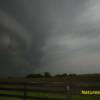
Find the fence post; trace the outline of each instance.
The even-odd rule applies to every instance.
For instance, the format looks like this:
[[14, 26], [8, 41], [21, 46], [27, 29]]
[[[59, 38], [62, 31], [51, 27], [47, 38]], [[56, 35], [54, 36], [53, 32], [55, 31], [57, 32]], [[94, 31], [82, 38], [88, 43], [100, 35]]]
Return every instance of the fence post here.
[[70, 86], [68, 84], [65, 89], [66, 91], [66, 100], [71, 100], [70, 97], [70, 93], [69, 95], [70, 90]]
[[26, 87], [26, 83], [24, 83], [24, 100], [27, 100], [27, 92], [26, 94], [27, 90]]

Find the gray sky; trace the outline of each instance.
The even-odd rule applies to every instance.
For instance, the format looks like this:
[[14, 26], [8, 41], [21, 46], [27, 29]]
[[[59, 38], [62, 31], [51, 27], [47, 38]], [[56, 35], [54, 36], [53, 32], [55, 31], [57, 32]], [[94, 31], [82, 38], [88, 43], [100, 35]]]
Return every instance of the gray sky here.
[[39, 73], [40, 72], [48, 71], [52, 73], [99, 73], [100, 67], [100, 0], [0, 0], [0, 31], [1, 29], [0, 36], [0, 70], [1, 76], [9, 76], [14, 75], [12, 76], [25, 75], [35, 72]]

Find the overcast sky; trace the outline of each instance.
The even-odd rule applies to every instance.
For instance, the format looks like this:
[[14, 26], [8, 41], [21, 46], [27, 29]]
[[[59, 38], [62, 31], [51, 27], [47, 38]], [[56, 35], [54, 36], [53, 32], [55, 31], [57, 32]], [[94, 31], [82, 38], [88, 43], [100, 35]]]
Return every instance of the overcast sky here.
[[79, 73], [77, 74], [84, 73], [99, 73], [100, 69], [100, 0], [0, 0], [0, 75], [3, 76], [20, 76], [29, 74], [34, 72], [38, 73], [48, 71], [52, 73]]

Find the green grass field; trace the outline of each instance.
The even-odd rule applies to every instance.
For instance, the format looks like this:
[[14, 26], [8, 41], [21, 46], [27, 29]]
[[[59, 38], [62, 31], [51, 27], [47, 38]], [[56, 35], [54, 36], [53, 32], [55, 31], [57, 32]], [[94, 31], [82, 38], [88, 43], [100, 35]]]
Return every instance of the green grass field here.
[[[37, 91], [33, 90], [35, 91], [27, 91], [26, 95], [28, 96], [35, 97], [49, 98], [50, 100], [54, 99], [67, 100], [66, 98], [69, 98], [69, 100], [100, 100], [100, 95], [94, 95], [96, 96], [92, 95], [80, 95], [80, 93], [78, 94], [72, 94], [68, 93], [71, 94], [67, 96], [67, 93], [63, 92], [65, 93], [55, 92], [53, 93], [48, 91], [48, 92]], [[56, 79], [58, 78], [54, 79], [48, 79], [50, 78], [46, 79], [30, 79], [30, 81], [28, 78], [27, 82], [33, 82], [31, 81], [35, 82], [39, 82], [39, 81], [40, 80], [40, 82], [45, 82], [45, 83], [48, 82], [46, 83], [51, 82], [57, 82], [55, 81], [59, 82], [63, 82], [64, 79]], [[24, 94], [24, 92], [22, 91], [15, 91], [9, 90], [11, 91], [5, 90], [0, 90], [0, 94], [5, 94], [14, 95], [18, 95], [23, 96]], [[23, 88], [23, 86], [17, 85], [12, 85], [6, 84], [8, 85], [2, 84], [0, 84], [0, 88], [6, 88], [4, 89], [9, 88], [13, 88], [11, 89], [16, 88]], [[23, 100], [23, 98], [9, 97], [0, 97], [0, 100]], [[96, 83], [95, 85], [89, 84], [91, 85], [83, 84], [79, 85], [81, 84], [78, 85], [80, 86], [84, 86], [87, 87], [92, 86], [96, 86]], [[29, 100], [34, 100], [32, 99], [26, 99]], [[13, 79], [12, 81], [16, 82], [16, 80], [14, 81]], [[17, 80], [17, 82], [19, 81], [21, 80]], [[76, 82], [79, 82], [79, 78], [78, 81]], [[2, 81], [4, 81], [5, 83], [5, 80]], [[73, 80], [75, 80], [74, 78]], [[24, 81], [26, 81], [25, 79]], [[6, 82], [7, 80], [8, 81], [7, 79]]]
[[[48, 93], [36, 92], [29, 92], [28, 91], [27, 96], [30, 96], [41, 97], [50, 98], [52, 100], [52, 98], [55, 99], [59, 99], [57, 100], [61, 99], [59, 100], [63, 99], [61, 100], [66, 100], [67, 96], [65, 94], [55, 93], [56, 94], [52, 93]], [[67, 98], [70, 98], [70, 100], [100, 100], [100, 96], [96, 96], [84, 95], [71, 95]], [[0, 94], [5, 94], [18, 95], [24, 95], [23, 92], [19, 92], [18, 90], [18, 92], [14, 91], [10, 91], [0, 90]], [[22, 99], [15, 98], [5, 97], [0, 97], [0, 100], [24, 100]], [[28, 98], [27, 100], [29, 100]], [[33, 99], [32, 98], [32, 100], [33, 100]]]

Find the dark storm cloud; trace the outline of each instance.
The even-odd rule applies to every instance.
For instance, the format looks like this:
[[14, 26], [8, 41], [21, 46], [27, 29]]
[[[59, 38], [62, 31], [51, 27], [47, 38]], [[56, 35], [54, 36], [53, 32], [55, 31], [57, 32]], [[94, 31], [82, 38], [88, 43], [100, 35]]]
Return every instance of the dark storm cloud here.
[[[42, 70], [49, 71], [51, 71], [50, 70], [55, 73], [55, 72], [80, 73], [97, 73], [99, 68], [98, 66], [100, 65], [99, 60], [100, 44], [99, 46], [100, 40], [100, 32], [99, 28], [100, 24], [100, 16], [99, 12], [100, 8], [100, 3], [98, 0], [94, 1], [93, 0], [83, 1], [84, 2], [80, 1], [67, 1], [69, 0], [65, 1], [64, 0], [63, 7], [57, 7], [58, 9], [58, 13], [56, 10], [56, 14], [59, 16], [56, 18], [56, 22], [52, 25], [55, 25], [51, 31], [52, 34], [47, 41], [47, 42], [43, 50], [47, 54], [43, 57], [42, 62], [46, 67]], [[94, 67], [95, 65], [95, 69]], [[67, 6], [68, 5], [70, 6]], [[41, 70], [40, 71], [41, 73]]]
[[[17, 43], [19, 38], [23, 41], [18, 41], [22, 44], [22, 48], [21, 46], [18, 48], [17, 49], [18, 54], [17, 54], [12, 57], [13, 56], [9, 57], [8, 56], [7, 63], [8, 61], [11, 65], [8, 64], [8, 67], [6, 64], [5, 68], [2, 68], [2, 70], [7, 71], [8, 69], [8, 72], [11, 71], [16, 72], [14, 73], [18, 75], [22, 74], [26, 74], [31, 72], [35, 70], [33, 69], [36, 68], [41, 65], [40, 64], [41, 57], [43, 56], [43, 53], [41, 49], [43, 47], [45, 40], [48, 35], [47, 32], [50, 27], [53, 27], [49, 24], [52, 20], [52, 18], [49, 22], [49, 18], [46, 18], [49, 9], [47, 5], [46, 4], [50, 5], [48, 4], [50, 3], [45, 3], [46, 1], [41, 2], [40, 0], [38, 1], [34, 0], [36, 1], [31, 0], [33, 1], [21, 0], [22, 1], [13, 0], [15, 1], [11, 0], [10, 1], [4, 0], [1, 1], [1, 5], [0, 7], [2, 11], [3, 12], [9, 14], [4, 16], [6, 18], [2, 18], [0, 19], [6, 22], [2, 22], [6, 28], [3, 29], [9, 28], [8, 29], [10, 30], [10, 34], [15, 36], [15, 38], [18, 34]], [[23, 45], [30, 46], [28, 52], [27, 51], [25, 55], [22, 52], [23, 48], [22, 50]], [[24, 32], [21, 31], [22, 25], [26, 31], [27, 30], [28, 33]], [[4, 62], [6, 62], [6, 55], [4, 58]], [[24, 40], [22, 39], [27, 39], [24, 41], [26, 42], [22, 43]], [[45, 11], [45, 8], [47, 8], [47, 11]], [[17, 24], [19, 23], [19, 26], [15, 25]], [[9, 19], [10, 15], [12, 17]], [[5, 33], [8, 34], [8, 31]], [[27, 37], [32, 37], [32, 39], [30, 38]], [[21, 35], [22, 33], [23, 35], [23, 36]], [[24, 51], [26, 51], [25, 48]], [[4, 69], [7, 68], [6, 70]], [[7, 73], [8, 74], [9, 76], [9, 73]], [[13, 29], [13, 33], [12, 31]], [[2, 13], [1, 14], [2, 16]], [[16, 22], [15, 21], [16, 19]], [[29, 43], [30, 42], [32, 43]]]
[[[0, 3], [0, 10], [1, 8], [0, 15], [0, 22], [1, 27], [0, 29], [4, 29], [0, 34], [3, 39], [0, 40], [1, 41], [0, 46], [4, 48], [0, 51], [4, 53], [0, 57], [2, 63], [1, 62], [1, 66], [5, 66], [6, 67], [1, 67], [2, 72], [4, 72], [4, 74], [11, 75], [10, 71], [13, 71], [12, 75], [25, 75], [29, 73], [36, 72], [50, 71], [54, 73], [61, 72], [65, 72], [69, 73], [71, 72], [75, 73], [88, 72], [93, 72], [94, 70], [93, 66], [97, 66], [95, 72], [97, 72], [99, 63], [99, 51], [100, 51], [99, 44], [100, 37], [99, 33], [100, 27], [99, 29], [100, 23], [100, 16], [99, 11], [100, 7], [100, 3], [98, 0], [92, 1], [94, 0], [1, 0]], [[15, 52], [11, 53], [11, 51], [12, 50]], [[5, 52], [2, 51], [5, 50]], [[6, 35], [1, 35], [4, 34]]]
[[[25, 56], [24, 54], [30, 49], [31, 39], [31, 38], [28, 33], [18, 22], [8, 15], [1, 11], [0, 12], [0, 56], [1, 62], [0, 60], [1, 70], [1, 75], [5, 75], [5, 73], [5, 72], [9, 72], [7, 73], [6, 74], [10, 75], [8, 74], [11, 74], [10, 71], [14, 72], [15, 71], [16, 73], [16, 67], [21, 66], [25, 66], [25, 65], [26, 63], [25, 61], [23, 62], [23, 60], [22, 60]], [[24, 65], [21, 65], [21, 63], [24, 63], [25, 63]]]

